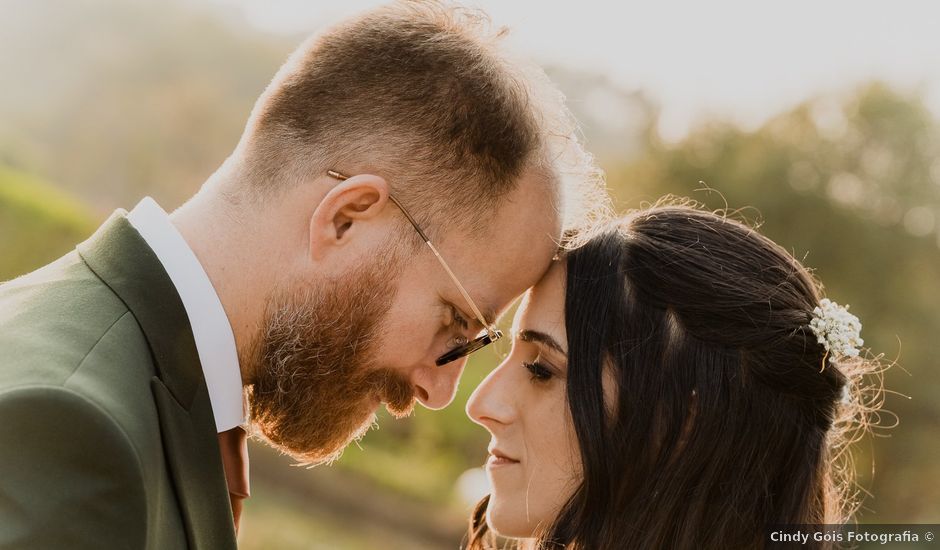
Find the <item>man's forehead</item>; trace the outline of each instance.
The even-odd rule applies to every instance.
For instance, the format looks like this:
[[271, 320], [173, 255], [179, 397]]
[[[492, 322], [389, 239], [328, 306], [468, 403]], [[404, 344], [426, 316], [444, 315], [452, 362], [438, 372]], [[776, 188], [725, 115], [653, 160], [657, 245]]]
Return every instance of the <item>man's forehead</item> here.
[[534, 261], [527, 262], [523, 260], [516, 262], [509, 261], [486, 265], [490, 262], [479, 262], [471, 265], [472, 272], [467, 272], [465, 283], [462, 275], [457, 275], [465, 286], [470, 297], [479, 309], [488, 325], [495, 324], [498, 320], [513, 304], [524, 293], [541, 277], [551, 260], [551, 255], [544, 262]]
[[500, 265], [495, 269], [484, 269], [484, 265], [477, 263], [474, 272], [467, 277], [469, 282], [464, 284], [469, 295], [488, 324], [494, 324], [531, 286], [540, 275], [528, 276], [518, 272], [510, 273]]
[[455, 230], [445, 248], [454, 251], [455, 263], [454, 270], [488, 323], [494, 323], [499, 315], [509, 307], [515, 299], [538, 281], [548, 268], [557, 250], [560, 230], [560, 221], [552, 197], [531, 188], [539, 186], [529, 183], [508, 196], [489, 226], [482, 232]]

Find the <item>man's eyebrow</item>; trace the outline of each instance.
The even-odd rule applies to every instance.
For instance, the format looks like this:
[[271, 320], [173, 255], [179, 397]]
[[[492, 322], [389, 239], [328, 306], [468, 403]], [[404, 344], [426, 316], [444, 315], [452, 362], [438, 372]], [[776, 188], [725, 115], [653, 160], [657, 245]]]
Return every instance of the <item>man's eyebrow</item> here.
[[490, 305], [486, 305], [482, 306], [481, 312], [485, 321], [487, 322], [487, 326], [493, 326], [497, 321], [498, 316], [496, 308]]
[[545, 345], [550, 348], [563, 355], [567, 356], [567, 352], [563, 348], [553, 337], [543, 332], [531, 330], [523, 330], [519, 332], [517, 337], [521, 340], [525, 342], [539, 343]]
[[[481, 305], [483, 306], [478, 305], [486, 325], [480, 328], [485, 329], [495, 324], [497, 320], [497, 309], [487, 304]], [[472, 308], [467, 307], [465, 312], [466, 313], [462, 313], [472, 325], [479, 325], [480, 320], [473, 312]], [[457, 308], [461, 311], [464, 312], [465, 308]]]
[[[472, 308], [459, 306], [455, 303], [447, 301], [447, 303], [464, 317], [470, 326], [472, 327], [480, 325], [480, 320], [473, 312]], [[487, 324], [479, 328], [486, 329], [496, 323], [497, 319], [496, 309], [491, 306], [483, 306], [480, 312], [483, 316], [483, 319]]]

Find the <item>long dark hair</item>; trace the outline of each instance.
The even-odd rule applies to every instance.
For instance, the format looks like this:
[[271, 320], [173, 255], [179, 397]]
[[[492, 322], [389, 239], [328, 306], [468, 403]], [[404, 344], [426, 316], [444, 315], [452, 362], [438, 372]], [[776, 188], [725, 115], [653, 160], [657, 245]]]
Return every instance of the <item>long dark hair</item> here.
[[[743, 223], [685, 205], [666, 205], [635, 212], [608, 226], [567, 255], [565, 314], [568, 344], [567, 396], [583, 463], [583, 481], [551, 526], [537, 536], [536, 549], [610, 550], [628, 548], [761, 548], [767, 544], [766, 529], [774, 524], [843, 524], [853, 512], [852, 469], [839, 459], [876, 399], [862, 397], [867, 374], [877, 367], [877, 361], [855, 358], [832, 362], [808, 326], [821, 297], [821, 285], [785, 250]], [[493, 548], [494, 540], [485, 523], [486, 498], [477, 507], [470, 522], [469, 549]], [[608, 368], [616, 383], [616, 403], [604, 404], [601, 374]]]

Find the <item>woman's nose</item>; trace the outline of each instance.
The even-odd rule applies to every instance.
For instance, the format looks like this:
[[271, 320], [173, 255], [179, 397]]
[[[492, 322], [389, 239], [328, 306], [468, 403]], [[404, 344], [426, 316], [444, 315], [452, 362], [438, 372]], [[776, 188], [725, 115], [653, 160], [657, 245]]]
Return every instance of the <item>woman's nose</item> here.
[[466, 405], [466, 413], [471, 420], [490, 430], [497, 424], [507, 424], [511, 422], [513, 417], [514, 404], [512, 398], [511, 381], [507, 374], [509, 360], [507, 359], [489, 374], [473, 392]]

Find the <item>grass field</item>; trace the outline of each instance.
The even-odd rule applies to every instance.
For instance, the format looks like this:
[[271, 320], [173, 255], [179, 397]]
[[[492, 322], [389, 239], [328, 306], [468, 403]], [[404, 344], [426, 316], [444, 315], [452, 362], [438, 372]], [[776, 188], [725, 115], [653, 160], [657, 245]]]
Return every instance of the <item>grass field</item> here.
[[42, 266], [69, 251], [93, 232], [98, 222], [85, 205], [32, 176], [0, 166], [0, 281], [7, 280]]

